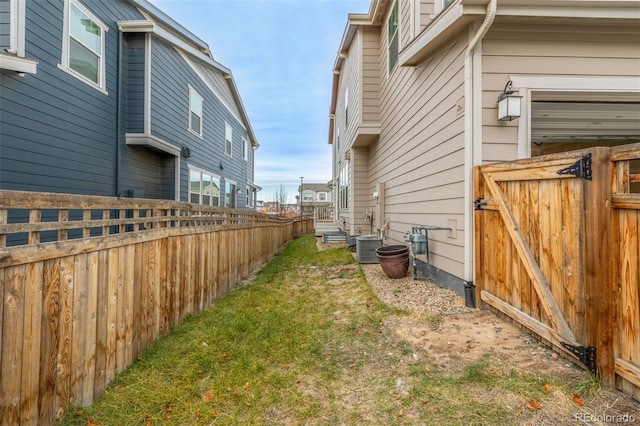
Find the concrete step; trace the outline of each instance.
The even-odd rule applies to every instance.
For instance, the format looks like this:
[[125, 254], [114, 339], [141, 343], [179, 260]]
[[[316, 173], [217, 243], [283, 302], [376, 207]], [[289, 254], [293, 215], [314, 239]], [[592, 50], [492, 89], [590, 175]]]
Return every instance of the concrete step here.
[[339, 232], [341, 231], [340, 227], [337, 223], [331, 222], [316, 222], [315, 227], [315, 235], [318, 236], [322, 236], [323, 233], [328, 232]]

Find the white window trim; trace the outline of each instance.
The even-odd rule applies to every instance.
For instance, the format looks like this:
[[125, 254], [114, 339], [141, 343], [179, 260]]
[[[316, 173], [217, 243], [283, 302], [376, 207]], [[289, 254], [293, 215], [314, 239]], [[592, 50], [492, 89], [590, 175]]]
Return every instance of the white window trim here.
[[412, 39], [415, 38], [420, 31], [421, 3], [419, 0], [417, 1], [411, 2], [410, 10], [411, 16], [410, 22], [411, 24], [411, 33]]
[[24, 74], [36, 74], [38, 61], [31, 59], [25, 58], [25, 28], [26, 0], [9, 0], [9, 44], [7, 47], [7, 52], [0, 51], [0, 69], [8, 70]]
[[10, 0], [10, 38], [9, 45], [10, 53], [14, 53], [21, 57], [25, 57], [25, 22], [26, 0]]
[[[194, 88], [190, 85], [188, 85], [189, 91], [188, 120], [188, 131], [202, 139], [203, 138], [204, 116], [204, 97]], [[195, 93], [200, 99], [202, 104], [202, 112], [200, 118], [200, 131], [198, 132], [194, 131], [192, 128], [191, 114], [192, 112], [191, 106], [192, 102], [192, 97]]]
[[[63, 32], [62, 37], [62, 54], [61, 63], [57, 64], [58, 68], [70, 74], [108, 96], [106, 88], [106, 34], [109, 28], [101, 21], [82, 4], [74, 0], [65, 0], [64, 7]], [[101, 28], [102, 32], [101, 39], [101, 54], [99, 64], [99, 82], [95, 83], [72, 69], [68, 66], [69, 60], [69, 41], [70, 37], [69, 33], [70, 21], [69, 23], [70, 13], [70, 4], [72, 4], [82, 11], [86, 15], [97, 25]]]
[[[229, 123], [225, 121], [225, 125], [224, 144], [224, 151], [227, 156], [232, 157], [233, 147], [233, 128]], [[228, 153], [227, 151], [227, 131], [228, 129], [231, 137], [229, 143], [230, 141], [230, 148]]]

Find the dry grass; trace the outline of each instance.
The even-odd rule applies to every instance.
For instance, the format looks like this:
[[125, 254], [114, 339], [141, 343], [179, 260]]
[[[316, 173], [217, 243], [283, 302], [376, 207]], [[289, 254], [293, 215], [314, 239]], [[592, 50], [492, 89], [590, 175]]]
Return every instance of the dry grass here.
[[[435, 360], [420, 342], [399, 331], [398, 326], [403, 324], [412, 329], [441, 332], [449, 322], [434, 314], [410, 312], [384, 303], [378, 298], [351, 254], [341, 246], [318, 251], [313, 236], [295, 240], [256, 276], [254, 281], [223, 297], [207, 310], [174, 328], [169, 336], [141, 354], [141, 360], [117, 377], [103, 397], [91, 407], [70, 409], [60, 425], [188, 425], [247, 424], [368, 425], [437, 424], [449, 425], [576, 424], [571, 414], [581, 409], [597, 410], [612, 404], [619, 410], [634, 406], [614, 401], [621, 396], [600, 390], [585, 399], [585, 407], [576, 406], [571, 388], [579, 383], [550, 377], [539, 371], [528, 371], [497, 357], [488, 349], [475, 358], [468, 358], [452, 352], [447, 355], [460, 358], [459, 368], [448, 370]], [[442, 351], [456, 351], [445, 346]]]

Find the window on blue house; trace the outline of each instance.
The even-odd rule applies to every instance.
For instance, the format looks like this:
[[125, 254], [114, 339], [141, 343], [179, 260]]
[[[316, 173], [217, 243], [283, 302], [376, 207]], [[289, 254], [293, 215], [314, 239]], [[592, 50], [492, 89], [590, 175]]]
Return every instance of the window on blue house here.
[[236, 198], [236, 182], [225, 180], [225, 207], [232, 208], [236, 208], [237, 203]]
[[248, 158], [248, 144], [246, 139], [244, 137], [242, 140], [242, 158], [245, 160], [249, 159]]
[[66, 0], [65, 7], [64, 35], [63, 39], [61, 68], [84, 81], [96, 86], [105, 91], [105, 59], [104, 55], [105, 45], [105, 34], [108, 28], [80, 3], [73, 0]]
[[202, 129], [203, 107], [203, 97], [193, 88], [189, 85], [189, 101], [190, 105], [189, 124], [189, 130], [202, 138]]
[[219, 176], [203, 171], [194, 168], [190, 168], [190, 178], [189, 201], [190, 203], [214, 206], [220, 206], [220, 180]]
[[232, 156], [232, 128], [229, 124], [225, 122], [225, 152], [228, 156]]

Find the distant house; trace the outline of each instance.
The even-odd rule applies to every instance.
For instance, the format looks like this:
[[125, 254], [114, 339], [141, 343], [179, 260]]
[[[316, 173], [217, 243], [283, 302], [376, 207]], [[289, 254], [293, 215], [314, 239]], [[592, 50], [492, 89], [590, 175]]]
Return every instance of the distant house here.
[[[418, 256], [418, 269], [429, 269], [437, 281], [460, 291], [474, 280], [473, 167], [485, 163], [516, 159], [596, 145], [610, 145], [640, 142], [640, 7], [638, 1], [626, 0], [569, 2], [529, 0], [372, 0], [368, 13], [349, 15], [334, 65], [328, 141], [333, 149], [333, 188], [335, 192], [335, 218], [350, 234], [367, 233], [372, 212], [376, 230], [384, 234], [385, 244], [404, 244], [404, 234], [415, 226], [452, 228], [429, 233], [430, 267], [426, 268], [424, 255]], [[519, 97], [520, 113], [498, 118], [497, 98], [507, 91]]]
[[329, 183], [304, 183], [300, 186], [298, 186], [298, 194], [303, 194], [302, 195], [302, 202], [298, 205], [302, 207], [302, 214], [313, 214], [317, 208], [332, 206], [331, 188]]
[[208, 45], [145, 0], [74, 0], [44, 1], [0, 0], [0, 77], [2, 101], [0, 105], [0, 136], [2, 143], [0, 154], [0, 188], [4, 189], [167, 199], [217, 206], [254, 209], [257, 189], [254, 181], [254, 151], [258, 145], [230, 70], [212, 58]]

